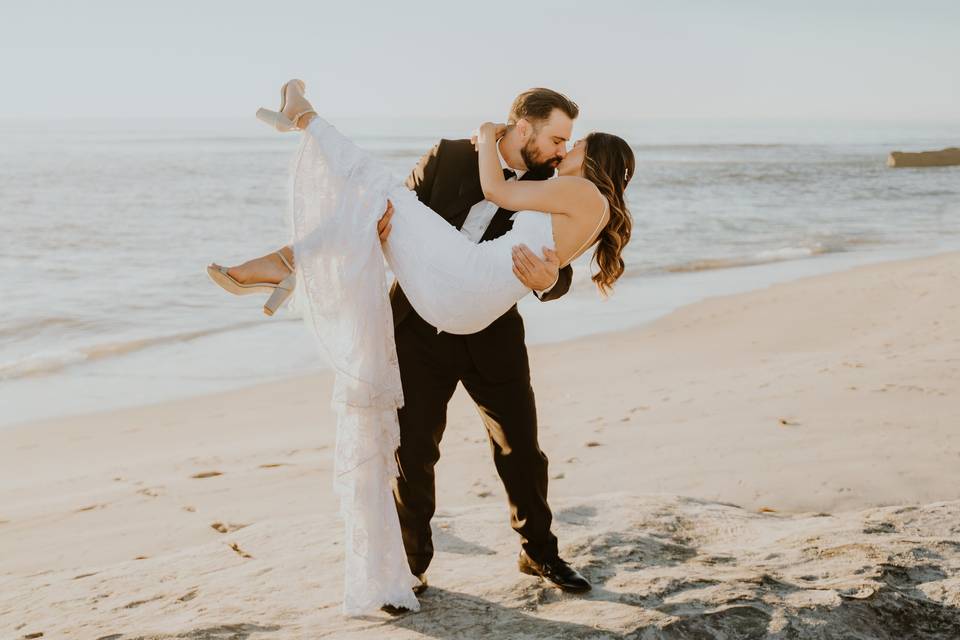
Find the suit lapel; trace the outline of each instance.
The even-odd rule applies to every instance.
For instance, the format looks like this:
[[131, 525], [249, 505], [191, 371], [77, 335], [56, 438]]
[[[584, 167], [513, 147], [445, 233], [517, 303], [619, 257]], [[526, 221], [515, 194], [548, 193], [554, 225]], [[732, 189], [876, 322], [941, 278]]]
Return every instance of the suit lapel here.
[[446, 202], [438, 203], [435, 209], [449, 222], [459, 230], [462, 226], [471, 207], [484, 199], [479, 177], [477, 152], [464, 153], [459, 167], [450, 174], [459, 178], [456, 193], [450, 192]]
[[460, 186], [458, 196], [450, 205], [450, 217], [447, 219], [460, 230], [471, 208], [484, 199], [482, 188], [479, 178], [479, 174], [475, 172], [474, 174], [468, 174], [467, 178]]

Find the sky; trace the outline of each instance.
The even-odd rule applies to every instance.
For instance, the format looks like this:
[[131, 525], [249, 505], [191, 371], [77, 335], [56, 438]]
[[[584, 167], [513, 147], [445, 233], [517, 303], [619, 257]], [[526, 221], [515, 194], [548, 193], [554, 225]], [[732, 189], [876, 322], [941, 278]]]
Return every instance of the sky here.
[[280, 85], [291, 76], [304, 79], [316, 108], [328, 116], [504, 116], [513, 95], [531, 86], [547, 86], [566, 93], [595, 118], [801, 118], [885, 120], [960, 120], [960, 3], [956, 0], [667, 1], [614, 0], [526, 2], [430, 0], [405, 2], [340, 1], [100, 0], [0, 0], [0, 117], [247, 117], [260, 106], [277, 107]]

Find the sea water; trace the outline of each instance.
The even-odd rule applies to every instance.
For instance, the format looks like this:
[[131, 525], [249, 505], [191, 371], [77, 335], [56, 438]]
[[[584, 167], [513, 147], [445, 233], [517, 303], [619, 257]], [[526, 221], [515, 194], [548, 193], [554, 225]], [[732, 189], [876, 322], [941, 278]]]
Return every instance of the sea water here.
[[[300, 319], [283, 312], [269, 319], [260, 312], [264, 296], [233, 297], [211, 283], [204, 270], [210, 261], [231, 265], [280, 247], [288, 240], [289, 171], [300, 133], [280, 134], [253, 120], [78, 120], [48, 121], [0, 120], [0, 263], [4, 311], [0, 316], [0, 425], [59, 415], [119, 407], [223, 390], [320, 370], [325, 365]], [[894, 170], [884, 166], [888, 152], [960, 146], [960, 123], [642, 120], [577, 122], [576, 136], [598, 129], [617, 133], [632, 143], [639, 164], [627, 196], [634, 219], [633, 237], [624, 255], [628, 270], [610, 300], [601, 301], [590, 281], [589, 253], [575, 263], [574, 287], [564, 299], [543, 304], [530, 297], [521, 302], [529, 343], [554, 341], [635, 326], [698, 299], [761, 287], [779, 281], [880, 260], [929, 254], [960, 248], [960, 167]], [[331, 118], [332, 122], [392, 168], [400, 179], [439, 137], [466, 137], [480, 118], [365, 119]]]

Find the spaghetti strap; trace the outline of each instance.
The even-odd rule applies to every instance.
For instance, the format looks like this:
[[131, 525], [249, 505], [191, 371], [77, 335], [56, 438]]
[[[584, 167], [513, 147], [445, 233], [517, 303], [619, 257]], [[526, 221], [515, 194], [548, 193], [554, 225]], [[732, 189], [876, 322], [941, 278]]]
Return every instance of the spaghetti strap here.
[[602, 199], [604, 204], [604, 208], [597, 225], [587, 238], [574, 253], [573, 255], [579, 257], [580, 253], [595, 239], [605, 221], [609, 207], [609, 201], [597, 188], [597, 193]]

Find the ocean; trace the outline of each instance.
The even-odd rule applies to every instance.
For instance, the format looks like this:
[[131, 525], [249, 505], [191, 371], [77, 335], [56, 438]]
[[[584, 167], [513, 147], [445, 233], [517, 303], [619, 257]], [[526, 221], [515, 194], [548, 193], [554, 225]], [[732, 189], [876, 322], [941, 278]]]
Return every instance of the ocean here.
[[[0, 318], [0, 426], [48, 417], [148, 403], [240, 387], [321, 370], [325, 366], [300, 319], [282, 312], [271, 319], [262, 315], [260, 296], [233, 297], [209, 282], [204, 268], [212, 260], [229, 266], [285, 244], [289, 166], [299, 135], [277, 133], [252, 119], [0, 121], [0, 263], [5, 311]], [[875, 261], [932, 254], [960, 248], [960, 167], [892, 170], [884, 166], [888, 152], [960, 146], [960, 123], [640, 120], [578, 122], [576, 136], [600, 129], [621, 135], [634, 146], [639, 167], [627, 195], [634, 218], [634, 236], [625, 253], [627, 273], [609, 300], [601, 300], [590, 282], [587, 258], [578, 260], [572, 292], [557, 302], [522, 301], [530, 343], [549, 342], [636, 326], [696, 300]], [[478, 124], [474, 118], [330, 119], [333, 123], [403, 176], [438, 137], [465, 137]]]

